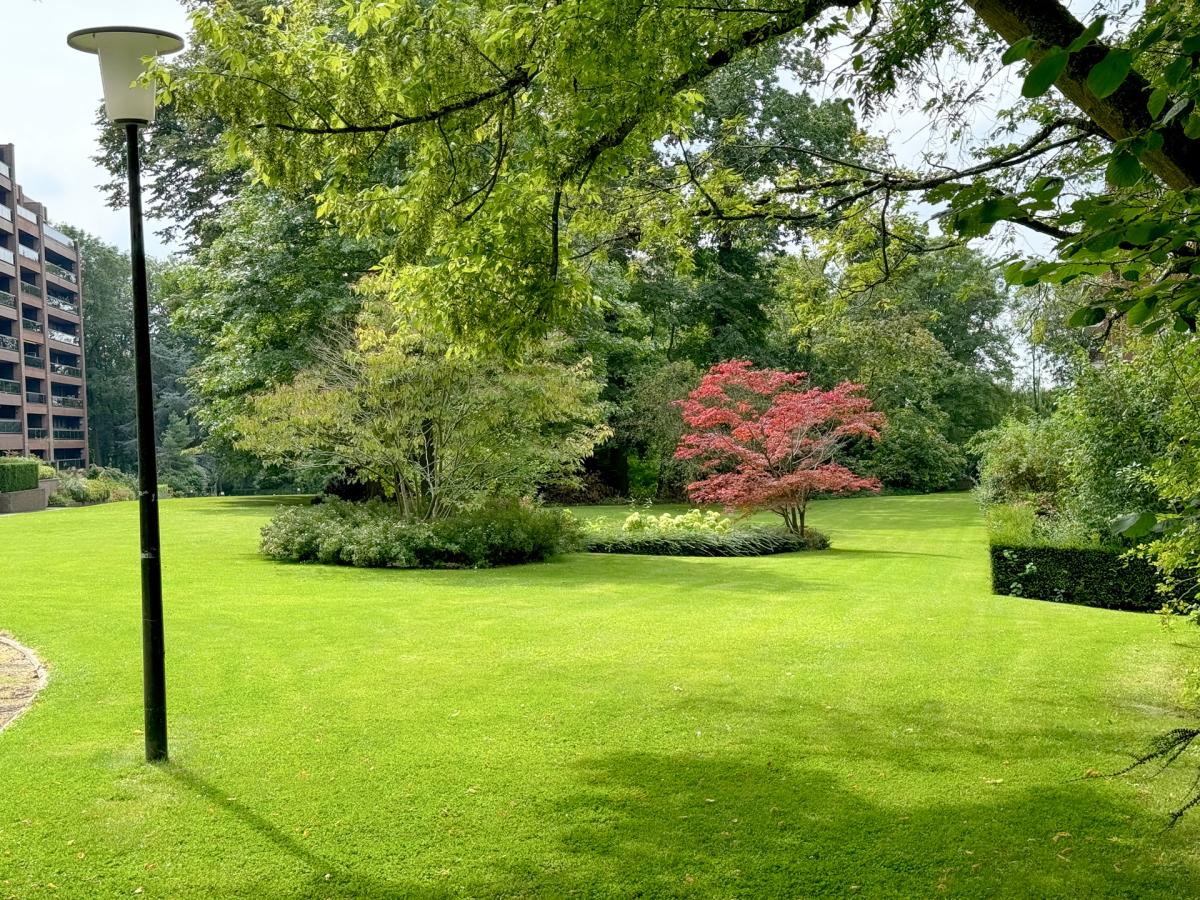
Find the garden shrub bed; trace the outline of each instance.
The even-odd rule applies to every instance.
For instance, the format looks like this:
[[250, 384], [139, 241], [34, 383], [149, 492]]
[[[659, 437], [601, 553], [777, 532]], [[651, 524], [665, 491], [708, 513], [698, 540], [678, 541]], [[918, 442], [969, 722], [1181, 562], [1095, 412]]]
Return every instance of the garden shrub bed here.
[[742, 557], [827, 549], [830, 543], [826, 535], [809, 528], [803, 536], [782, 529], [764, 528], [744, 528], [721, 532], [657, 532], [653, 531], [588, 534], [585, 547], [588, 552], [673, 556]]
[[261, 551], [271, 559], [377, 568], [480, 568], [543, 561], [559, 553], [580, 548], [579, 525], [561, 510], [534, 507], [514, 501], [495, 501], [477, 509], [430, 523], [405, 519], [395, 507], [381, 501], [357, 503], [333, 499], [314, 505], [282, 509], [261, 531]]
[[1163, 607], [1166, 597], [1158, 591], [1159, 578], [1156, 570], [1148, 561], [1138, 558], [1124, 558], [1124, 550], [1100, 548], [1069, 548], [993, 543], [991, 547], [992, 579], [994, 593], [1127, 611], [1157, 611]]

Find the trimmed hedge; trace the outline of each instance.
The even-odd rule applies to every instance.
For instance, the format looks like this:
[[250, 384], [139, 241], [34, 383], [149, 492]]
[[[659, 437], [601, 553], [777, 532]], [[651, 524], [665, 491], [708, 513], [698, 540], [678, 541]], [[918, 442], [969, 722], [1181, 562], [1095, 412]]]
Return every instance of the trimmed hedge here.
[[0, 459], [0, 493], [21, 491], [37, 489], [39, 485], [39, 464], [35, 461], [29, 461], [21, 459]]
[[1153, 566], [1141, 558], [1121, 558], [1124, 551], [1099, 548], [1055, 548], [993, 544], [991, 548], [993, 591], [998, 594], [1129, 611], [1159, 611], [1167, 598], [1158, 592], [1159, 578]]
[[725, 532], [660, 532], [646, 531], [588, 535], [585, 548], [588, 552], [675, 556], [728, 557], [758, 556], [801, 551], [828, 549], [829, 541], [826, 536], [809, 528], [803, 537], [782, 529], [762, 528], [747, 528]]

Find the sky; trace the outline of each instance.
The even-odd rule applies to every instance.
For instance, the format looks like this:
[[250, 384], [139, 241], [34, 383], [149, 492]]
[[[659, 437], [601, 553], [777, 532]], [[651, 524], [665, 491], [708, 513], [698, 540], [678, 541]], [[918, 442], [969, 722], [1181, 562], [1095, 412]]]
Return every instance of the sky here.
[[[46, 205], [52, 221], [68, 222], [126, 250], [129, 245], [128, 212], [110, 209], [97, 186], [107, 180], [106, 173], [90, 160], [97, 153], [95, 113], [102, 99], [97, 57], [67, 48], [65, 35], [80, 28], [104, 25], [150, 26], [186, 35], [187, 21], [184, 9], [176, 0], [0, 0], [0, 10], [5, 50], [0, 56], [0, 83], [6, 86], [0, 111], [0, 143], [15, 143], [16, 177], [29, 197]], [[147, 252], [156, 257], [171, 251], [154, 232], [157, 225], [150, 220], [147, 229]]]

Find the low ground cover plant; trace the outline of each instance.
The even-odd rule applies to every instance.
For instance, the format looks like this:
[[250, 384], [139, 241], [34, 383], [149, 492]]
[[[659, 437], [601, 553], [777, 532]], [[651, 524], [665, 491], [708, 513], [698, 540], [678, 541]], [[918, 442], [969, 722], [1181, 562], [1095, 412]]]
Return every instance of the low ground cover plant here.
[[585, 548], [588, 552], [675, 556], [757, 556], [813, 549], [826, 549], [829, 545], [828, 537], [809, 527], [803, 535], [782, 528], [751, 525], [738, 526], [733, 519], [715, 511], [704, 511], [697, 508], [681, 514], [666, 513], [653, 515], [637, 510], [628, 515], [618, 530], [602, 520], [594, 519], [585, 523]]
[[580, 546], [579, 524], [565, 512], [513, 500], [495, 500], [434, 522], [407, 519], [395, 505], [377, 501], [355, 503], [329, 498], [316, 505], [284, 508], [262, 529], [260, 548], [264, 555], [275, 560], [371, 567], [410, 568], [480, 568], [542, 561]]

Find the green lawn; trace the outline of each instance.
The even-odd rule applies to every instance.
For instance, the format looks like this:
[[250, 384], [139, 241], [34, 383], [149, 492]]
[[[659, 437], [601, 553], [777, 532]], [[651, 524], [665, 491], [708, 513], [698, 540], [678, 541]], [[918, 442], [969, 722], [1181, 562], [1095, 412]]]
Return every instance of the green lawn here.
[[1185, 796], [1186, 772], [1151, 781], [1079, 777], [1121, 765], [1126, 750], [1180, 722], [1178, 677], [1198, 646], [1189, 629], [1164, 630], [1154, 617], [991, 596], [982, 523], [968, 496], [853, 499], [816, 505], [810, 521], [833, 536], [834, 551], [745, 560], [570, 556], [550, 564], [480, 572], [367, 571], [272, 564], [256, 556], [256, 537], [271, 508], [254, 500], [167, 501], [163, 506], [172, 763], [155, 769], [142, 764], [136, 506], [132, 503], [0, 518], [0, 626], [35, 648], [51, 669], [51, 683], [30, 712], [0, 737], [0, 897], [641, 896], [785, 897], [832, 896], [1190, 897], [1200, 889], [1200, 812], [1165, 833], [1166, 813]]

